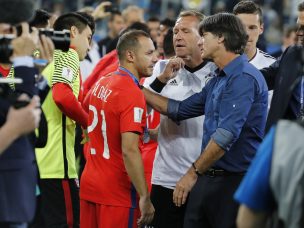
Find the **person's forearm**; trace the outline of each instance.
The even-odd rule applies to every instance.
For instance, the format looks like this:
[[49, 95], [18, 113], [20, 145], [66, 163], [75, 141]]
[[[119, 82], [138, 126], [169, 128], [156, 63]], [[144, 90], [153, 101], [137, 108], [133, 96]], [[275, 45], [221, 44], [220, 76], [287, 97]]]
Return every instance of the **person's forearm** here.
[[195, 163], [195, 166], [199, 172], [199, 173], [203, 174], [210, 167], [224, 155], [225, 151], [212, 139], [211, 139], [208, 144], [204, 151]]
[[147, 103], [148, 104], [154, 109], [161, 113], [162, 114], [166, 115], [167, 113], [168, 102], [168, 98], [162, 96], [154, 93], [150, 91], [147, 89], [144, 88], [142, 89]]
[[135, 148], [123, 148], [123, 158], [126, 170], [136, 190], [140, 197], [146, 197], [149, 195], [148, 190], [147, 184], [144, 175], [144, 169], [142, 160], [139, 149], [134, 147]]
[[261, 228], [265, 227], [267, 218], [267, 213], [263, 212], [256, 212], [244, 205], [240, 205], [237, 217], [237, 227], [240, 228], [253, 228], [257, 227]]

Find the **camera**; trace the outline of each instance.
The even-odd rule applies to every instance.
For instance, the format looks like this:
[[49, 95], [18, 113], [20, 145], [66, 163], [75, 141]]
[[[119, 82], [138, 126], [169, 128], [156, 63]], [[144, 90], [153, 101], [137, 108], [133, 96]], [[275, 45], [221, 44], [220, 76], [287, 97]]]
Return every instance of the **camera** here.
[[11, 42], [15, 37], [14, 35], [10, 34], [8, 35], [0, 35], [0, 63], [6, 63], [4, 64], [10, 63], [9, 57], [13, 54], [13, 48], [11, 44]]
[[[70, 41], [70, 30], [56, 31], [52, 29], [39, 29], [39, 36], [44, 35], [52, 40], [56, 49], [59, 49], [65, 52], [69, 51]], [[10, 58], [13, 53], [13, 48], [11, 44], [11, 42], [16, 36], [12, 34], [7, 34], [9, 35], [0, 35], [0, 63], [11, 63]], [[22, 34], [22, 30], [21, 26], [16, 26], [17, 36], [19, 36]], [[31, 28], [30, 31], [31, 33]]]
[[70, 30], [56, 31], [52, 29], [39, 29], [39, 36], [44, 35], [47, 37], [48, 37], [53, 41], [55, 48], [55, 49], [59, 49], [65, 52], [66, 52], [69, 50], [70, 44]]
[[29, 103], [29, 101], [19, 100], [18, 99], [18, 98], [20, 94], [16, 93], [13, 92], [10, 87], [10, 84], [15, 84], [22, 83], [22, 79], [18, 78], [13, 79], [9, 78], [4, 78], [0, 77], [0, 100], [4, 100], [17, 109], [27, 106]]

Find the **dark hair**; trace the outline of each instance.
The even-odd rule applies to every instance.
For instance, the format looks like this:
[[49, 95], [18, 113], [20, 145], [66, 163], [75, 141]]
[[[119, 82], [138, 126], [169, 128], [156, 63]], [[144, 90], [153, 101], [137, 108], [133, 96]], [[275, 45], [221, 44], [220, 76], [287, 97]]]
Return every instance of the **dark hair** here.
[[46, 11], [41, 9], [37, 9], [35, 12], [35, 16], [34, 17], [29, 23], [29, 24], [31, 27], [44, 28], [48, 25], [48, 21], [51, 17], [51, 14]]
[[119, 15], [117, 16], [122, 16], [121, 12], [117, 9], [112, 9], [111, 12], [111, 14], [109, 18], [109, 21], [113, 21], [115, 18], [115, 16]]
[[77, 11], [76, 13], [81, 16], [85, 18], [86, 18], [87, 22], [88, 22], [88, 26], [89, 26], [92, 32], [93, 35], [95, 31], [95, 21], [92, 15], [88, 14], [89, 13]]
[[144, 23], [140, 22], [135, 22], [132, 24], [123, 31], [122, 32], [120, 35], [122, 35], [127, 32], [133, 30], [138, 30], [143, 31], [148, 34], [149, 34], [149, 30], [148, 26]]
[[73, 12], [65, 14], [64, 14], [58, 17], [54, 24], [54, 30], [58, 30], [60, 31], [65, 29], [70, 30], [72, 26], [76, 26], [80, 33], [88, 26], [91, 28], [92, 32], [93, 33], [95, 29], [95, 22], [94, 24], [94, 28], [92, 22], [89, 18], [91, 18], [93, 17], [88, 14], [83, 12]]
[[165, 57], [170, 57], [175, 55], [175, 52], [173, 42], [173, 30], [172, 28], [168, 28], [170, 29], [168, 30], [166, 35], [164, 36], [163, 47]]
[[204, 32], [209, 32], [219, 37], [224, 37], [224, 45], [226, 50], [238, 54], [243, 54], [245, 49], [248, 38], [246, 31], [240, 19], [234, 15], [229, 13], [220, 13], [207, 17], [200, 23], [199, 28], [199, 32], [202, 37]]
[[170, 28], [174, 27], [175, 23], [175, 21], [168, 18], [166, 18], [160, 22], [160, 24]]
[[139, 30], [132, 30], [125, 33], [119, 38], [116, 49], [117, 49], [117, 51], [118, 57], [120, 61], [125, 59], [125, 53], [127, 50], [131, 50], [135, 51], [138, 49], [139, 45], [139, 37], [145, 37], [150, 38], [149, 34], [143, 31]]
[[259, 5], [254, 2], [249, 0], [244, 0], [246, 1], [241, 1], [237, 4], [234, 6], [233, 10], [233, 14], [237, 15], [240, 14], [258, 14], [259, 16], [259, 20], [261, 25], [263, 22], [263, 15], [262, 10]]
[[304, 11], [304, 2], [301, 2], [298, 6], [298, 11]]
[[187, 10], [180, 12], [180, 14], [178, 16], [177, 21], [180, 18], [185, 17], [192, 16], [197, 18], [198, 22], [201, 22], [205, 17], [205, 15], [198, 11], [194, 10]]
[[149, 22], [160, 22], [160, 19], [158, 17], [154, 16], [152, 17], [151, 17], [146, 21]]

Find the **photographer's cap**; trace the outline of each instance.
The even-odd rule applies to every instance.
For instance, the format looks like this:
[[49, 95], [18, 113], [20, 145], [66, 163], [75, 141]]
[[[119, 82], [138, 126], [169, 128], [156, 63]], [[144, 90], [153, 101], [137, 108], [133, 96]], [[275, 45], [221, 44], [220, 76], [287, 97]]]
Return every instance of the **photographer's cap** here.
[[34, 0], [0, 0], [0, 23], [6, 23], [14, 25], [23, 22], [27, 22], [31, 20], [34, 16], [35, 12], [35, 4]]

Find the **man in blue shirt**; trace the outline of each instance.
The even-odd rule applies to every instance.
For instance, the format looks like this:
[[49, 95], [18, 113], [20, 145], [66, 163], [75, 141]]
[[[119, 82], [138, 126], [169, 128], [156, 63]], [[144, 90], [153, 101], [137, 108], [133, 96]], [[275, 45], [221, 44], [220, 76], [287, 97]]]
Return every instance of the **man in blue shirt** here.
[[195, 94], [183, 101], [168, 99], [152, 93], [144, 89], [147, 103], [176, 122], [201, 115], [205, 115], [204, 130], [201, 154], [177, 184], [173, 194], [173, 201], [178, 206], [184, 204], [189, 192], [191, 192], [187, 206], [184, 227], [218, 227], [222, 228], [235, 226], [235, 222], [238, 206], [233, 200], [233, 195], [249, 165], [263, 137], [267, 110], [267, 93], [268, 89], [265, 80], [259, 71], [249, 63], [247, 58], [243, 53], [248, 37], [241, 22], [236, 16], [226, 13], [221, 13], [206, 18], [200, 25], [199, 31], [202, 38], [199, 43], [201, 48], [202, 58], [212, 59], [218, 67], [217, 76], [210, 80], [200, 93]]

